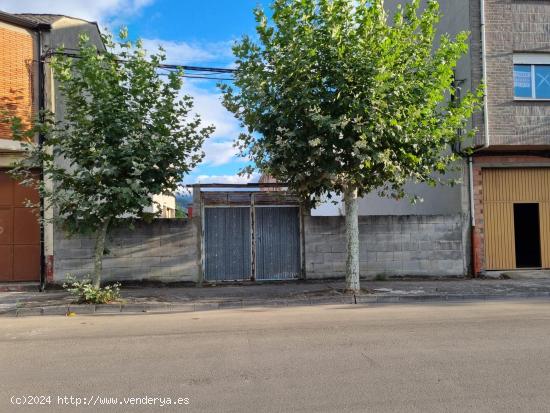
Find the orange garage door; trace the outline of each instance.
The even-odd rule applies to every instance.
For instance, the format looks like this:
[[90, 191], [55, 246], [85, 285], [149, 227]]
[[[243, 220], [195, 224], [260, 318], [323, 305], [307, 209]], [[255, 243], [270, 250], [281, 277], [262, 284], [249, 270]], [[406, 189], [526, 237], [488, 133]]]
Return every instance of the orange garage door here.
[[0, 282], [19, 281], [40, 281], [40, 229], [34, 209], [25, 207], [26, 200], [38, 202], [38, 193], [34, 190], [20, 185], [5, 172], [0, 170]]

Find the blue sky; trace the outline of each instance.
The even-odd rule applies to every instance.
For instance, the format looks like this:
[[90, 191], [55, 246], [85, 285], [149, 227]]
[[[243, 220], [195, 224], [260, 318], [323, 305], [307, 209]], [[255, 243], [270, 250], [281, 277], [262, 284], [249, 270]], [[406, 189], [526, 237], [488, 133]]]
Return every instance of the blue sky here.
[[[161, 44], [166, 50], [169, 63], [223, 67], [228, 67], [232, 65], [231, 43], [245, 34], [254, 35], [254, 22], [253, 9], [257, 4], [269, 5], [269, 0], [77, 0], [3, 0], [0, 9], [7, 12], [48, 13], [64, 14], [89, 20], [98, 21], [100, 25], [116, 32], [121, 25], [127, 26], [132, 37], [139, 37], [143, 39], [147, 48], [152, 50]], [[237, 177], [238, 171], [246, 164], [246, 160], [237, 158], [232, 144], [239, 131], [238, 122], [220, 104], [220, 95], [214, 81], [187, 79], [182, 93], [187, 93], [195, 97], [195, 109], [202, 117], [205, 123], [216, 125], [216, 131], [211, 139], [203, 146], [206, 153], [205, 161], [184, 180], [185, 183], [204, 182], [242, 182], [243, 178]]]

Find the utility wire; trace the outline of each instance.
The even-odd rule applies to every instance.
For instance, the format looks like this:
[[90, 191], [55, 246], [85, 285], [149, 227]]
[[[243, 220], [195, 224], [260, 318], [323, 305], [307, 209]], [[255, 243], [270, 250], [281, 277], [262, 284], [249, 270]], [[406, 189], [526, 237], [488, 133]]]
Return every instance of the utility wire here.
[[[157, 68], [169, 70], [179, 70], [183, 69], [184, 71], [199, 72], [191, 75], [183, 74], [183, 77], [199, 79], [217, 80], [224, 81], [231, 81], [235, 79], [231, 78], [221, 78], [215, 77], [215, 74], [234, 74], [237, 70], [228, 68], [210, 67], [196, 66], [184, 65], [168, 64], [160, 63]], [[57, 51], [50, 49], [42, 56], [42, 61], [48, 57], [60, 55], [76, 58], [82, 58], [77, 54]], [[126, 61], [122, 59], [117, 59], [117, 62], [123, 63]], [[76, 50], [75, 48], [70, 50]]]
[[[184, 75], [180, 75], [185, 78], [198, 79], [212, 80], [223, 81], [232, 81], [235, 79], [231, 78], [223, 78], [206, 76], [194, 75], [190, 75], [182, 74]], [[160, 73], [161, 76], [168, 76], [168, 74], [166, 73]]]

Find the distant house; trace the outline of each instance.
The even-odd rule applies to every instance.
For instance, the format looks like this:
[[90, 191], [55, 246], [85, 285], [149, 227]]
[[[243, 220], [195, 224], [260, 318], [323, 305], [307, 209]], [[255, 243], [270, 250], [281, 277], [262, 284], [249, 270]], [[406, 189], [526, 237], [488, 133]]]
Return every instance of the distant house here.
[[145, 209], [145, 212], [155, 213], [161, 218], [176, 218], [176, 199], [175, 195], [171, 193], [166, 194], [161, 194], [153, 195], [153, 205]]

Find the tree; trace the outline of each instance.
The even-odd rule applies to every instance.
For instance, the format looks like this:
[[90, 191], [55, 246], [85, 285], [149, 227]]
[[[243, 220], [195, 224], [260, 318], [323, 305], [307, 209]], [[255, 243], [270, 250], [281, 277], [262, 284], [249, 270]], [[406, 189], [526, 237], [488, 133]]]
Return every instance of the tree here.
[[400, 198], [405, 196], [405, 182], [446, 183], [445, 175], [458, 156], [448, 149], [460, 139], [459, 130], [465, 128], [473, 112], [478, 108], [482, 92], [468, 93], [460, 101], [448, 98], [454, 94], [453, 70], [461, 56], [468, 50], [466, 33], [459, 33], [454, 40], [447, 35], [436, 36], [436, 27], [440, 18], [438, 2], [430, 0], [422, 12], [419, 8], [420, 0], [415, 0], [397, 9], [391, 21], [384, 9], [383, 0], [274, 0], [271, 19], [259, 8], [255, 10], [258, 42], [246, 36], [233, 47], [236, 58], [235, 88], [221, 84], [225, 105], [247, 128], [236, 142], [242, 153], [253, 160], [256, 168], [287, 184], [309, 204], [315, 204], [323, 194], [343, 194], [345, 203], [347, 251], [346, 278], [347, 290], [354, 292], [359, 291], [358, 223], [357, 198], [376, 190], [382, 195]]
[[[25, 183], [36, 185], [47, 206], [55, 210], [53, 220], [61, 225], [68, 234], [94, 234], [95, 241], [93, 278], [95, 287], [100, 286], [106, 236], [113, 227], [121, 224], [132, 225], [128, 217], [145, 217], [144, 208], [153, 204], [152, 195], [176, 190], [182, 177], [203, 159], [202, 143], [213, 131], [213, 127], [202, 127], [199, 115], [189, 119], [193, 105], [192, 98], [186, 95], [180, 96], [182, 81], [182, 71], [171, 72], [166, 79], [160, 78], [159, 65], [166, 59], [163, 51], [147, 56], [140, 41], [130, 42], [124, 29], [120, 35], [121, 41], [116, 46], [111, 36], [102, 37], [108, 50], [99, 52], [85, 34], [81, 35], [77, 57], [61, 53], [52, 58], [51, 65], [66, 107], [61, 121], [55, 123], [53, 113], [45, 113], [32, 129], [25, 132], [15, 126], [15, 138], [22, 139], [40, 132], [46, 137], [39, 145], [26, 145], [27, 157], [15, 166], [13, 173]], [[36, 181], [31, 173], [35, 168], [42, 169], [45, 181]], [[53, 181], [53, 187], [46, 184]], [[115, 54], [115, 46], [120, 50]]]

